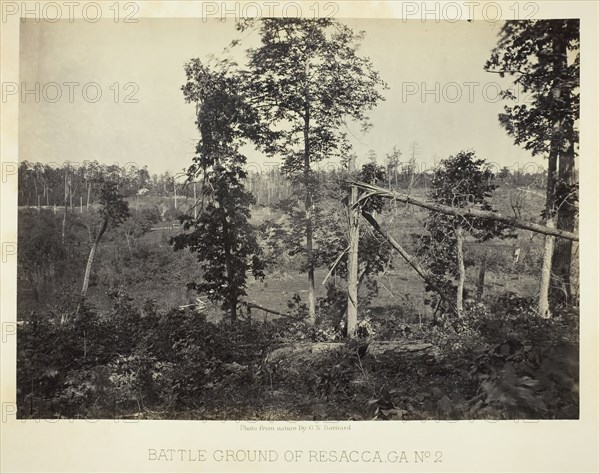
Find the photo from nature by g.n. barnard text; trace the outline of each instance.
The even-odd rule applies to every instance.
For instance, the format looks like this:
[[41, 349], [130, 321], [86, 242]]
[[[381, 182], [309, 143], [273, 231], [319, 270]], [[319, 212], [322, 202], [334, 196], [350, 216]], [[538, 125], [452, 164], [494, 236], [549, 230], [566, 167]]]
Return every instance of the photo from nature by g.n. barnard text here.
[[579, 419], [579, 63], [579, 19], [435, 22], [292, 17], [218, 20], [146, 18], [127, 25], [104, 19], [92, 25], [84, 20], [48, 22], [24, 21], [20, 26], [20, 79], [11, 93], [19, 95], [17, 330], [17, 413], [19, 418], [241, 420], [440, 420]]

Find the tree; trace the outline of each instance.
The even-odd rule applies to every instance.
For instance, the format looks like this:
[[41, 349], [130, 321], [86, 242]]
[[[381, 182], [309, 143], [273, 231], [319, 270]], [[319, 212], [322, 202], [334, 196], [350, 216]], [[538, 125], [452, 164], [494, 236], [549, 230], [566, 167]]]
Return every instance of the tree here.
[[368, 123], [366, 113], [384, 98], [379, 91], [386, 87], [368, 58], [358, 56], [357, 48], [364, 33], [356, 34], [348, 27], [330, 18], [309, 19], [293, 18], [268, 18], [259, 20], [245, 20], [237, 24], [241, 31], [257, 27], [262, 45], [248, 50], [249, 64], [245, 76], [246, 90], [263, 123], [269, 127], [269, 133], [260, 135], [255, 141], [267, 154], [283, 156], [284, 162], [283, 170], [299, 183], [297, 190], [304, 202], [307, 270], [309, 283], [308, 292], [308, 318], [314, 323], [316, 305], [314, 272], [315, 266], [313, 246], [314, 218], [318, 186], [313, 173], [313, 164], [326, 157], [346, 155], [349, 149], [346, 134], [341, 130], [348, 120], [354, 120], [366, 127]]
[[[465, 275], [464, 242], [467, 235], [471, 235], [479, 241], [484, 241], [497, 237], [507, 236], [508, 227], [501, 223], [487, 219], [448, 215], [432, 211], [427, 218], [425, 226], [429, 234], [421, 238], [419, 255], [426, 258], [426, 264], [438, 280], [437, 286], [455, 291], [456, 296], [455, 307], [458, 316], [462, 316]], [[434, 174], [430, 196], [432, 200], [443, 205], [461, 208], [476, 207], [488, 211], [494, 211], [488, 200], [496, 186], [492, 183], [493, 175], [485, 160], [477, 159], [473, 151], [462, 151], [456, 155], [442, 161]]]
[[84, 303], [87, 293], [92, 266], [97, 249], [102, 238], [109, 226], [117, 226], [129, 217], [129, 209], [128, 204], [118, 192], [116, 183], [112, 181], [102, 180], [100, 184], [100, 203], [101, 207], [98, 211], [102, 218], [102, 222], [91, 247], [85, 271], [80, 299], [80, 307]]
[[386, 155], [386, 172], [388, 180], [388, 189], [392, 190], [391, 189], [392, 175], [394, 178], [394, 182], [396, 187], [398, 186], [398, 182], [397, 178], [398, 172], [398, 167], [400, 163], [400, 158], [402, 154], [397, 148], [398, 147], [394, 146], [392, 152]]
[[228, 314], [233, 323], [237, 318], [238, 306], [242, 297], [246, 296], [246, 275], [249, 270], [257, 278], [263, 277], [262, 251], [255, 238], [254, 229], [248, 222], [250, 215], [249, 206], [255, 201], [250, 193], [246, 191], [243, 182], [247, 175], [243, 167], [247, 159], [238, 150], [256, 123], [256, 116], [240, 94], [239, 78], [224, 71], [213, 71], [195, 58], [185, 65], [187, 82], [182, 88], [186, 102], [196, 103], [197, 123], [201, 138], [197, 146], [194, 162], [186, 172], [190, 183], [202, 177], [203, 182], [200, 208], [196, 218], [191, 214], [180, 217], [186, 231], [170, 240], [176, 250], [186, 248], [195, 253], [204, 273], [202, 282], [190, 282], [187, 287], [206, 294], [211, 301], [222, 301], [222, 307]]
[[377, 165], [377, 155], [375, 151], [376, 150], [370, 149], [367, 154], [367, 158], [368, 162], [374, 164], [372, 165]]
[[[511, 76], [516, 89], [504, 91], [504, 98], [513, 101], [518, 99], [516, 92], [527, 94], [530, 103], [521, 102], [512, 106], [506, 105], [504, 111], [499, 117], [501, 123], [517, 144], [537, 155], [548, 156], [548, 173], [545, 209], [542, 214], [548, 226], [571, 232], [575, 229], [578, 181], [575, 170], [575, 154], [579, 139], [576, 124], [579, 117], [579, 78], [580, 72], [579, 49], [579, 19], [563, 19], [558, 20], [508, 21], [502, 28], [499, 41], [485, 67], [488, 71]], [[539, 311], [544, 316], [549, 316], [548, 293], [551, 272], [554, 282], [551, 297], [556, 302], [571, 302], [571, 274], [572, 244], [570, 240], [559, 239], [553, 252], [554, 238], [547, 235], [544, 253], [545, 257], [541, 281]]]

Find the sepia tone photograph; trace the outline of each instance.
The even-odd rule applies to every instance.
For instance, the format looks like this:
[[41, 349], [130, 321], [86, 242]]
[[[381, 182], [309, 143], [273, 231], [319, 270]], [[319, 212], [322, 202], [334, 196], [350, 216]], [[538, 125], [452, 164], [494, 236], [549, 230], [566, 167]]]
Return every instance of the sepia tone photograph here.
[[320, 17], [138, 18], [121, 4], [120, 20], [61, 19], [52, 23], [25, 18], [19, 30], [19, 81], [11, 87], [3, 83], [3, 96], [19, 101], [16, 405], [19, 419], [236, 420], [285, 421], [578, 420], [580, 416], [579, 145], [580, 107], [580, 21], [575, 18], [444, 22], [409, 20]]

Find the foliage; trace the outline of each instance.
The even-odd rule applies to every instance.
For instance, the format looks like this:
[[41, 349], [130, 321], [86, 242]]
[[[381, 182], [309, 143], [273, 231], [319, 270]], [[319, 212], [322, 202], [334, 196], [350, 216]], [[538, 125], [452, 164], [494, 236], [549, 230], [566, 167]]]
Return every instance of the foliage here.
[[124, 200], [118, 189], [118, 185], [116, 182], [103, 179], [99, 179], [100, 191], [99, 201], [100, 207], [98, 211], [101, 217], [108, 222], [110, 226], [116, 227], [126, 220], [130, 215], [128, 202]]
[[189, 283], [188, 287], [208, 296], [211, 301], [222, 301], [232, 320], [237, 319], [237, 308], [240, 301], [246, 294], [246, 274], [249, 270], [257, 278], [264, 277], [261, 250], [256, 240], [253, 227], [248, 222], [250, 215], [249, 205], [254, 202], [251, 194], [246, 191], [242, 180], [247, 176], [243, 168], [246, 158], [238, 151], [242, 141], [244, 131], [255, 123], [252, 112], [238, 93], [238, 80], [222, 72], [213, 72], [197, 60], [192, 60], [186, 66], [187, 82], [183, 89], [186, 101], [197, 103], [197, 124], [201, 134], [194, 163], [187, 171], [190, 182], [202, 175], [204, 184], [203, 193], [198, 216], [185, 215], [181, 218], [185, 232], [171, 239], [176, 251], [187, 248], [195, 252], [203, 270], [203, 281]]
[[[504, 112], [499, 116], [500, 122], [510, 135], [514, 137], [516, 143], [535, 154], [547, 155], [550, 151], [551, 141], [555, 143], [578, 141], [578, 132], [573, 126], [579, 115], [579, 86], [580, 68], [579, 39], [579, 19], [558, 20], [508, 21], [503, 26], [498, 44], [484, 67], [488, 70], [513, 77], [515, 88], [504, 91], [503, 95], [506, 100], [517, 101], [520, 92], [524, 92], [531, 102], [522, 102], [512, 106], [506, 105]], [[568, 55], [574, 56], [570, 65], [561, 65], [562, 60]], [[570, 95], [557, 96], [555, 90], [570, 90]], [[554, 129], [557, 120], [564, 124], [559, 130]]]
[[[506, 225], [488, 219], [453, 216], [431, 211], [426, 219], [425, 226], [428, 233], [420, 238], [418, 253], [434, 276], [438, 286], [452, 292], [456, 292], [454, 281], [458, 276], [459, 268], [457, 260], [457, 230], [462, 229], [481, 243], [496, 237], [514, 237]], [[474, 151], [463, 151], [444, 160], [436, 170], [432, 182], [430, 197], [436, 202], [444, 205], [463, 208], [474, 207], [489, 211], [494, 210], [489, 200], [497, 185], [493, 183], [493, 174], [485, 160], [476, 158]]]

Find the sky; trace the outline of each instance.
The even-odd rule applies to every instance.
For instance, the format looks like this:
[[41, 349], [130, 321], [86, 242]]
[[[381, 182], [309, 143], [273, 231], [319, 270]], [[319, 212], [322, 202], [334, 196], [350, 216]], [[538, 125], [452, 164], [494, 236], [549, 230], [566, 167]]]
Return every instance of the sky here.
[[[195, 126], [194, 105], [185, 103], [180, 87], [186, 82], [183, 66], [190, 58], [207, 59], [209, 55], [220, 55], [232, 39], [240, 37], [232, 22], [206, 21], [199, 19], [162, 19], [140, 18], [136, 24], [115, 23], [109, 20], [92, 23], [79, 20], [22, 24], [20, 36], [20, 92], [39, 90], [21, 97], [19, 113], [19, 160], [47, 163], [97, 161], [101, 163], [147, 165], [151, 173], [177, 173], [190, 166], [198, 136]], [[449, 23], [372, 19], [342, 19], [349, 27], [367, 33], [358, 53], [369, 57], [389, 87], [384, 93], [386, 100], [370, 113], [372, 128], [364, 135], [356, 125], [348, 127], [360, 162], [365, 162], [369, 150], [375, 150], [380, 164], [395, 145], [403, 154], [400, 161], [408, 161], [415, 142], [419, 166], [424, 169], [464, 149], [473, 149], [476, 154], [497, 166], [537, 168], [544, 165], [544, 160], [518, 147], [500, 126], [497, 117], [504, 104], [498, 97], [499, 86], [508, 86], [498, 75], [485, 72], [483, 67], [497, 41], [500, 24], [481, 21]], [[249, 163], [264, 169], [277, 165], [277, 161], [253, 150], [248, 150]], [[244, 38], [245, 44], [255, 44], [257, 37]], [[234, 56], [243, 61], [243, 48]]]

